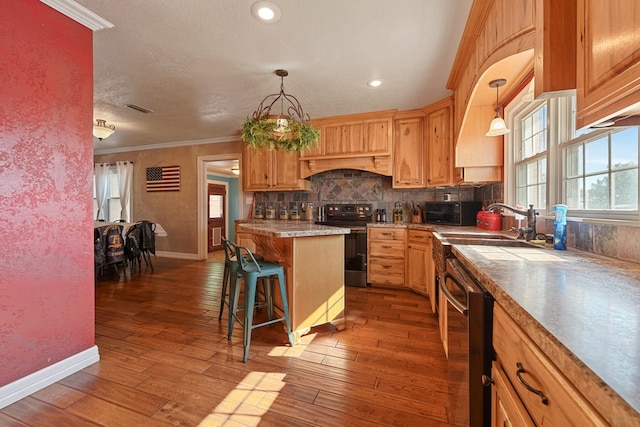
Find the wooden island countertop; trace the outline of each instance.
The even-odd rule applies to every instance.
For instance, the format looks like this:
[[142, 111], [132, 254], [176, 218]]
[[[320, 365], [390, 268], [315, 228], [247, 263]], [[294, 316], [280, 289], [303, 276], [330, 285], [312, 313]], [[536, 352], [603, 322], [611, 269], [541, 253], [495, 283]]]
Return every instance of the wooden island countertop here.
[[[236, 240], [238, 244], [246, 246], [249, 238], [254, 245], [253, 250], [266, 260], [281, 263], [285, 270], [291, 325], [296, 341], [314, 326], [331, 323], [339, 330], [344, 329], [344, 311], [345, 305], [344, 282], [344, 235], [350, 233], [348, 228], [333, 227], [315, 224], [307, 221], [250, 220], [236, 222]], [[274, 295], [276, 304], [281, 306], [280, 295]]]

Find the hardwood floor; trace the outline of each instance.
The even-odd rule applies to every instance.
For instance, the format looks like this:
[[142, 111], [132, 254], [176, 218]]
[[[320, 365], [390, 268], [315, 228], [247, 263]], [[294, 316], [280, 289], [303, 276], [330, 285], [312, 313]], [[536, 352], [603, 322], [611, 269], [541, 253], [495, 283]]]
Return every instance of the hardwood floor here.
[[294, 347], [287, 346], [284, 330], [279, 324], [254, 330], [248, 363], [242, 363], [242, 329], [236, 326], [232, 341], [226, 340], [227, 312], [219, 322], [220, 287], [223, 265], [218, 255], [205, 262], [160, 258], [154, 259], [155, 273], [144, 269], [121, 281], [109, 271], [96, 282], [96, 341], [102, 358], [99, 362], [1, 410], [0, 425], [5, 426], [312, 426], [448, 426], [447, 376], [446, 361], [440, 341], [436, 316], [430, 312], [428, 299], [408, 291], [346, 287], [346, 330], [337, 332], [332, 325], [315, 328]]

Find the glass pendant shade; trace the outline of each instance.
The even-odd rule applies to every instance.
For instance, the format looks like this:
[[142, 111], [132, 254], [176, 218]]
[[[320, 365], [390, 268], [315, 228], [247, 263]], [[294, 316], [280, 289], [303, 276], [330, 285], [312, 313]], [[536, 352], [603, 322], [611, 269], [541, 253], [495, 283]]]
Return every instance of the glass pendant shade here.
[[508, 129], [505, 122], [500, 116], [497, 112], [496, 115], [492, 121], [491, 120], [490, 126], [488, 132], [484, 135], [489, 136], [497, 136], [504, 135], [510, 133], [510, 129]]
[[499, 79], [490, 81], [489, 86], [496, 89], [496, 106], [495, 110], [496, 114], [490, 124], [489, 130], [485, 135], [490, 137], [504, 135], [510, 133], [510, 131], [507, 127], [505, 122], [499, 113], [500, 109], [499, 105], [498, 88], [502, 86], [506, 83], [506, 79]]
[[102, 140], [112, 135], [115, 131], [115, 126], [111, 125], [107, 125], [105, 120], [101, 119], [96, 119], [97, 124], [93, 126], [93, 135], [101, 141]]

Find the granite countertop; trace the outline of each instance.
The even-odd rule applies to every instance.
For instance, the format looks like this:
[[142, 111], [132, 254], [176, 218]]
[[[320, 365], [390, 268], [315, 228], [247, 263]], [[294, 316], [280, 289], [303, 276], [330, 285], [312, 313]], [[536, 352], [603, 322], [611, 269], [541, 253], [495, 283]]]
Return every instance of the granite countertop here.
[[242, 220], [237, 221], [238, 227], [244, 231], [250, 232], [254, 234], [270, 237], [287, 238], [349, 234], [350, 230], [347, 228], [322, 225], [317, 225], [311, 221], [297, 220]]
[[640, 265], [575, 250], [557, 251], [550, 248], [525, 248], [475, 245], [454, 245], [453, 253], [511, 316], [601, 414], [618, 425], [640, 425], [640, 312]]
[[[452, 252], [554, 363], [586, 398], [608, 421], [621, 426], [640, 426], [640, 264], [617, 260], [578, 250], [555, 251], [550, 247], [516, 247], [455, 244]], [[510, 233], [481, 230], [475, 227], [456, 227], [433, 224], [411, 224], [373, 223], [368, 227], [400, 227], [442, 232], [454, 232], [508, 235], [514, 237]]]

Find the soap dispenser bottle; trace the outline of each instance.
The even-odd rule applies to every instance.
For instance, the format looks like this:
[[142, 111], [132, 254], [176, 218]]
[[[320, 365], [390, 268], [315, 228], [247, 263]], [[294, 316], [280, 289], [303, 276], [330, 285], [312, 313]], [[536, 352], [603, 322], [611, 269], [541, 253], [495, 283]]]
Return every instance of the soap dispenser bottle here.
[[553, 245], [554, 249], [559, 250], [566, 250], [566, 215], [568, 207], [562, 204], [554, 205], [554, 234]]

